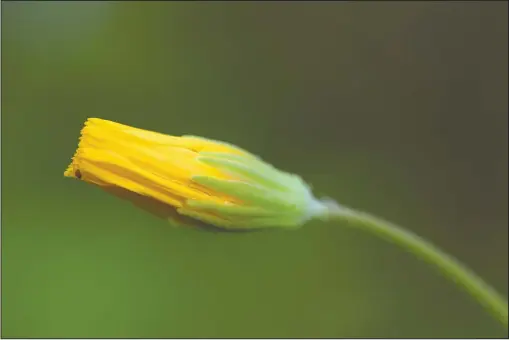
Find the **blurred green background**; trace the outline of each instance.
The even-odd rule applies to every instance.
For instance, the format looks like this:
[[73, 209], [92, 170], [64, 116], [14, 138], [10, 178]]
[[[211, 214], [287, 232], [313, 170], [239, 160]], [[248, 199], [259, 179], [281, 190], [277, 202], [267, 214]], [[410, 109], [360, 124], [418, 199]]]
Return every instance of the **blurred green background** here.
[[244, 234], [218, 234], [178, 229], [90, 185], [62, 177], [75, 150], [79, 132], [86, 117], [98, 117], [174, 135], [191, 134], [236, 143], [281, 168], [299, 174], [314, 186], [315, 194], [335, 197], [340, 202], [378, 215], [408, 227], [464, 261], [507, 297], [508, 269], [507, 151], [508, 87], [507, 2], [356, 3], [352, 2], [16, 2], [2, 2], [2, 337], [506, 337], [507, 331], [461, 290], [414, 257], [370, 235], [337, 224], [311, 223], [299, 231]]

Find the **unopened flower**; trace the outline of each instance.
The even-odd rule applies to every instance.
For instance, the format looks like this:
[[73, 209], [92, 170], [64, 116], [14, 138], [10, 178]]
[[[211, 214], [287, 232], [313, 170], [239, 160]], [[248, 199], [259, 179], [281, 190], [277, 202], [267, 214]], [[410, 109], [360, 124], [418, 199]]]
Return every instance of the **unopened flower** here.
[[204, 224], [230, 230], [243, 230], [274, 227], [297, 228], [313, 217], [325, 215], [326, 205], [313, 197], [310, 189], [300, 177], [279, 170], [250, 153], [230, 144], [192, 136], [175, 137], [144, 130], [97, 118], [89, 118], [82, 130], [78, 149], [64, 175], [97, 185], [109, 192], [129, 200], [179, 224], [191, 225]]

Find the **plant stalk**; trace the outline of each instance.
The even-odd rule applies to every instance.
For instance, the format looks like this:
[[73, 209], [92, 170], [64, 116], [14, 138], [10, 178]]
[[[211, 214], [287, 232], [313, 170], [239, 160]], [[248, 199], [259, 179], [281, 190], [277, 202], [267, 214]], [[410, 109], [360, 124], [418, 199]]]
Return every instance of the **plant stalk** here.
[[443, 274], [469, 293], [474, 298], [508, 329], [508, 305], [506, 300], [489, 285], [473, 272], [463, 265], [457, 260], [439, 249], [419, 236], [396, 225], [365, 213], [357, 211], [329, 202], [328, 203], [328, 220], [344, 220], [352, 222], [358, 227], [375, 234], [405, 249], [425, 261], [437, 267]]

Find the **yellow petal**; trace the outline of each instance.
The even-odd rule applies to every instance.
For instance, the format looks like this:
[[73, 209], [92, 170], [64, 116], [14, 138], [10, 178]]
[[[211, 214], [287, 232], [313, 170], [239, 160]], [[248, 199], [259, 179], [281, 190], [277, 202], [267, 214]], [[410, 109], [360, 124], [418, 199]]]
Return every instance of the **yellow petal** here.
[[231, 179], [229, 175], [198, 160], [200, 150], [241, 154], [242, 150], [228, 144], [201, 139], [197, 137], [177, 137], [140, 129], [109, 121], [91, 117], [86, 122], [81, 134], [79, 145], [71, 163], [64, 173], [65, 176], [76, 178], [99, 186], [109, 192], [122, 193], [122, 197], [139, 201], [139, 196], [149, 198], [152, 203], [158, 202], [168, 207], [172, 214], [178, 214], [177, 209], [182, 207], [189, 198], [219, 203], [236, 201], [234, 199], [193, 182], [190, 177], [198, 175], [208, 176], [220, 179]]

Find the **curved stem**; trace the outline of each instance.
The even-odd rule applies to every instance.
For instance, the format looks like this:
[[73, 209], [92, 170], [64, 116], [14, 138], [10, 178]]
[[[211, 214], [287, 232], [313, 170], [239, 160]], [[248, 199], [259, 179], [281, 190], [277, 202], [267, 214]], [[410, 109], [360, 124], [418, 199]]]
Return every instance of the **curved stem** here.
[[332, 219], [347, 220], [353, 222], [358, 226], [362, 228], [386, 239], [404, 248], [422, 259], [435, 266], [446, 276], [452, 280], [459, 286], [463, 288], [473, 297], [495, 316], [507, 329], [508, 325], [508, 306], [507, 301], [477, 275], [461, 264], [458, 260], [443, 252], [432, 244], [426, 241], [417, 235], [391, 223], [365, 213], [353, 210], [334, 204], [328, 204], [328, 218]]

